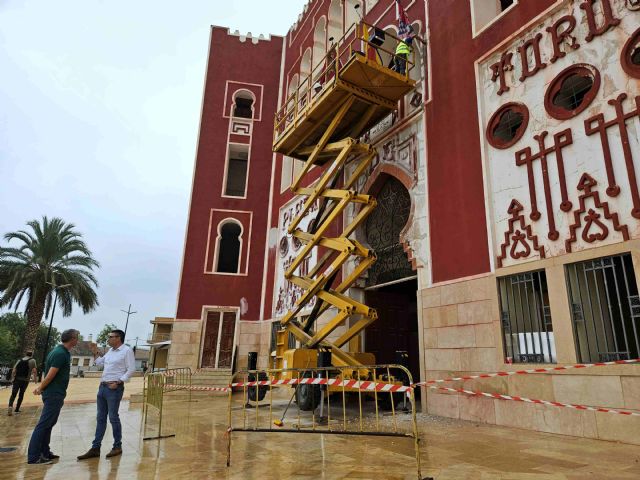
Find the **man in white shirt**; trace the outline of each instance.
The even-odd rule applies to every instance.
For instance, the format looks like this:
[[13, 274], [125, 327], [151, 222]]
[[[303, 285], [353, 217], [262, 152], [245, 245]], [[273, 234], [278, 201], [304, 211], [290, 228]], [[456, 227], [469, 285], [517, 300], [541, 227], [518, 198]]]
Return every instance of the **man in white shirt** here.
[[87, 453], [77, 456], [78, 460], [82, 460], [100, 456], [101, 443], [106, 430], [107, 415], [112, 427], [114, 440], [113, 448], [105, 457], [113, 457], [122, 454], [122, 431], [118, 411], [124, 390], [124, 383], [128, 382], [135, 370], [135, 358], [133, 350], [124, 343], [124, 332], [120, 330], [113, 330], [108, 337], [108, 343], [111, 348], [105, 355], [96, 359], [95, 365], [104, 365], [102, 377], [97, 396], [97, 422], [95, 436], [92, 446]]

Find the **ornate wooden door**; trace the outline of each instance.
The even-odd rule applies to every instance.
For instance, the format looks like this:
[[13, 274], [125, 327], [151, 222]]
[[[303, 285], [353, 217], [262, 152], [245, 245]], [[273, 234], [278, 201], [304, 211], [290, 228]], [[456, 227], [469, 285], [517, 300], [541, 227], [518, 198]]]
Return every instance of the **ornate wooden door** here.
[[230, 311], [225, 312], [213, 311], [207, 314], [206, 324], [201, 367], [218, 368], [223, 368], [227, 369], [232, 367], [234, 343], [236, 320], [236, 312]]
[[222, 312], [222, 322], [219, 346], [218, 363], [217, 368], [232, 368], [232, 363], [236, 318], [236, 312]]
[[215, 368], [216, 364], [217, 349], [219, 334], [220, 312], [208, 312], [206, 320], [205, 333], [203, 348], [203, 352], [201, 364], [201, 367], [210, 367]]

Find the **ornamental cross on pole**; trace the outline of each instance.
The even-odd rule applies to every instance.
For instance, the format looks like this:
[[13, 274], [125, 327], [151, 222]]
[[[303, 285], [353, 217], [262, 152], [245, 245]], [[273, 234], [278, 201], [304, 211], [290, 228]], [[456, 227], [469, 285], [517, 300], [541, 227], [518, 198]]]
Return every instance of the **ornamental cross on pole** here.
[[609, 197], [616, 197], [620, 192], [620, 187], [616, 182], [607, 130], [612, 127], [618, 128], [629, 184], [633, 205], [631, 214], [635, 219], [640, 219], [640, 196], [626, 122], [636, 116], [640, 116], [640, 96], [635, 96], [635, 109], [625, 113], [623, 103], [627, 97], [627, 93], [621, 93], [617, 98], [609, 100], [608, 104], [615, 108], [616, 117], [606, 122], [602, 112], [585, 120], [585, 131], [587, 135], [599, 134], [602, 146], [608, 184], [606, 192]]
[[559, 238], [559, 233], [556, 227], [548, 168], [547, 156], [555, 153], [561, 196], [560, 209], [565, 212], [572, 210], [572, 204], [568, 197], [562, 152], [563, 148], [573, 143], [571, 129], [567, 129], [553, 135], [553, 145], [546, 147], [547, 130], [533, 137], [538, 143], [539, 152], [533, 154], [530, 146], [515, 152], [516, 166], [526, 165], [528, 178], [531, 207], [530, 219], [537, 221], [542, 217], [538, 209], [535, 180], [533, 165], [536, 160], [540, 160], [549, 230], [548, 238], [554, 241]]

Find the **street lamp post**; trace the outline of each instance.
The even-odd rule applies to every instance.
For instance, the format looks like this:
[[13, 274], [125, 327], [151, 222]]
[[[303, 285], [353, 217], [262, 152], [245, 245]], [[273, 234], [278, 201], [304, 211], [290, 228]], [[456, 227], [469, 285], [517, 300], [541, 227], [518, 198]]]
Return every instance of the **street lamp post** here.
[[66, 284], [58, 286], [49, 282], [45, 282], [52, 286], [55, 291], [55, 298], [54, 303], [50, 317], [50, 321], [47, 334], [46, 341], [44, 345], [41, 367], [40, 372], [40, 378], [41, 380], [44, 369], [47, 353], [53, 319], [58, 298], [58, 290], [61, 289], [66, 288], [71, 286], [71, 284]]
[[131, 311], [131, 307], [132, 305], [130, 304], [128, 309], [127, 311], [123, 310], [121, 310], [122, 312], [127, 314], [126, 322], [124, 331], [125, 337], [126, 339], [126, 334], [128, 326], [128, 323], [130, 315], [137, 313], [137, 311]]

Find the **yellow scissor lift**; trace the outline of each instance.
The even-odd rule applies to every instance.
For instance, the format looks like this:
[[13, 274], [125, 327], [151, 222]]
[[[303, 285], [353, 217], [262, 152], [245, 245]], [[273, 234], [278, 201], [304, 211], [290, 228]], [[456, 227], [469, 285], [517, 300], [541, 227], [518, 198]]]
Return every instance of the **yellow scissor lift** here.
[[[358, 181], [377, 154], [374, 147], [358, 140], [364, 133], [397, 108], [398, 103], [416, 84], [408, 75], [414, 64], [413, 57], [408, 59], [404, 73], [399, 73], [382, 64], [382, 58], [393, 60], [398, 39], [385, 32], [388, 44], [391, 36], [392, 47], [387, 49], [370, 41], [377, 30], [372, 26], [363, 22], [353, 25], [337, 43], [333, 44], [324, 60], [301, 83], [291, 94], [276, 115], [273, 151], [304, 161], [302, 169], [291, 185], [291, 190], [297, 195], [306, 197], [303, 207], [288, 227], [288, 233], [302, 242], [303, 247], [285, 273], [285, 279], [299, 287], [304, 291], [293, 307], [281, 320], [282, 329], [277, 332], [275, 369], [315, 367], [318, 348], [330, 347], [333, 366], [354, 366], [352, 378], [366, 379], [368, 372], [358, 366], [375, 364], [373, 354], [359, 352], [358, 334], [378, 317], [375, 310], [347, 296], [345, 292], [375, 261], [375, 253], [350, 237], [377, 205], [374, 197], [356, 192]], [[324, 253], [308, 273], [298, 275], [297, 270], [315, 247], [322, 247]], [[323, 327], [316, 331], [312, 328], [317, 318], [331, 307], [337, 312]], [[356, 265], [350, 274], [334, 285], [346, 262], [353, 257], [357, 258]], [[304, 181], [314, 165], [324, 168], [318, 179], [308, 187]], [[316, 203], [320, 205], [306, 232], [300, 228], [301, 221], [312, 209]], [[349, 224], [343, 227], [343, 213], [350, 204], [357, 204], [357, 212]], [[287, 349], [289, 332], [300, 342], [301, 349]], [[344, 324], [346, 329], [337, 339], [329, 342], [328, 337]], [[338, 236], [330, 237], [331, 227], [342, 230]], [[350, 175], [345, 176], [345, 165], [353, 164]], [[357, 319], [350, 327], [346, 323], [353, 317]], [[315, 298], [315, 303], [309, 314], [310, 302]], [[348, 343], [352, 347], [347, 351], [341, 349]]]

